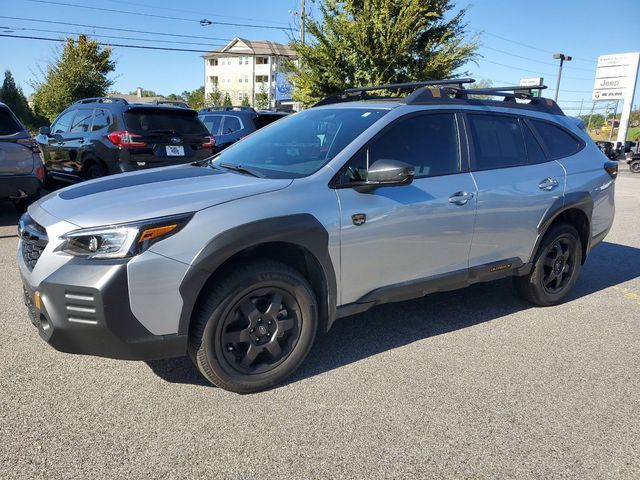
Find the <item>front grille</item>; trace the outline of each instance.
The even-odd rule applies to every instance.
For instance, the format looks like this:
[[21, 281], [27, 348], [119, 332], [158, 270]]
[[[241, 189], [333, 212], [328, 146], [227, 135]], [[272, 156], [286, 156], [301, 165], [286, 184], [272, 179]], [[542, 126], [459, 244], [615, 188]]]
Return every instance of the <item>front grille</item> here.
[[18, 228], [21, 241], [21, 253], [26, 265], [30, 271], [34, 268], [43, 251], [48, 243], [48, 238], [45, 229], [31, 218], [28, 214], [24, 214], [20, 219]]

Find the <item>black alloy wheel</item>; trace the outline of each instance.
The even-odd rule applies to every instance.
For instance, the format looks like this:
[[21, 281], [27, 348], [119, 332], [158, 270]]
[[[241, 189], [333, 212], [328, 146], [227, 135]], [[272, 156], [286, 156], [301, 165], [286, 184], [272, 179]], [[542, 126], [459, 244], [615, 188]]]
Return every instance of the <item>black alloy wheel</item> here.
[[542, 276], [542, 284], [544, 288], [549, 294], [554, 295], [560, 292], [565, 288], [572, 277], [575, 266], [577, 260], [575, 254], [576, 239], [569, 235], [562, 235], [551, 244], [547, 248], [544, 253], [544, 260], [543, 264], [544, 272]]
[[201, 298], [192, 318], [189, 339], [189, 354], [201, 373], [212, 383], [222, 388], [239, 393], [251, 393], [269, 388], [286, 379], [302, 362], [308, 353], [315, 337], [318, 322], [316, 300], [312, 289], [307, 281], [299, 272], [284, 264], [269, 260], [245, 260], [245, 263], [232, 266], [219, 273], [201, 293]]
[[548, 306], [560, 303], [570, 291], [577, 280], [581, 268], [583, 256], [583, 246], [577, 231], [573, 226], [567, 223], [558, 223], [550, 228], [543, 238], [537, 250], [531, 270], [527, 275], [513, 277], [514, 285], [517, 291], [522, 298], [536, 305], [543, 306]]
[[629, 168], [632, 173], [640, 173], [640, 160], [634, 160], [636, 161], [632, 161], [629, 165]]
[[[275, 287], [265, 287], [244, 295], [229, 308], [223, 321], [220, 347], [229, 366], [245, 374], [254, 374], [267, 372], [279, 365], [291, 353], [297, 342], [301, 328], [301, 317], [300, 308], [294, 297], [285, 290]], [[213, 341], [208, 346], [213, 349]]]

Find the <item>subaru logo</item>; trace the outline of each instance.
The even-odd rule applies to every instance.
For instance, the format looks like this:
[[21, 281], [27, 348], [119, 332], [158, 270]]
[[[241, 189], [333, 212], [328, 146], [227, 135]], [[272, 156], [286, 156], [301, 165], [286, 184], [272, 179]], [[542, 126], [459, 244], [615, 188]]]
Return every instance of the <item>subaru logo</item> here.
[[173, 137], [169, 140], [174, 144], [178, 144], [181, 143], [181, 138], [177, 137]]

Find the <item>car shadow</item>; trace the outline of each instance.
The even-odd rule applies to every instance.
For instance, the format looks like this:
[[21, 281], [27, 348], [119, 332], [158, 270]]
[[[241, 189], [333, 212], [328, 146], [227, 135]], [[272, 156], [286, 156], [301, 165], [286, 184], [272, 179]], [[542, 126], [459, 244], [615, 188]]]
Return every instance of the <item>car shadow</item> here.
[[0, 201], [0, 227], [17, 226], [21, 213], [19, 213], [11, 202], [7, 201]]
[[[516, 312], [535, 307], [518, 298], [509, 278], [497, 281], [477, 284], [461, 290], [432, 294], [417, 300], [382, 305], [366, 312], [336, 321], [331, 331], [318, 337], [309, 355], [300, 368], [286, 383], [292, 383], [342, 367], [374, 355], [421, 340], [497, 319]], [[583, 269], [576, 285], [567, 299], [567, 302], [640, 277], [640, 249], [604, 241], [593, 250]], [[169, 382], [210, 386], [192, 364], [188, 357], [147, 362], [156, 375]]]

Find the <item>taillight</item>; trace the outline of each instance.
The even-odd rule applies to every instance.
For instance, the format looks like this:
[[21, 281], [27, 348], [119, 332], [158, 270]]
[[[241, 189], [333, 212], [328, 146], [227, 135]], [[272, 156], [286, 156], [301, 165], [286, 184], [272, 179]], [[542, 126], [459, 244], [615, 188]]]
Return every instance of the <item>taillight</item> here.
[[29, 137], [27, 138], [22, 138], [17, 140], [17, 143], [21, 144], [30, 149], [34, 153], [40, 153], [40, 150], [38, 144], [33, 138]]
[[42, 166], [39, 166], [36, 170], [36, 175], [38, 179], [42, 182], [44, 182], [45, 178], [44, 169]]
[[205, 148], [214, 148], [215, 146], [215, 138], [212, 136], [205, 136], [203, 139], [202, 147]]
[[118, 132], [113, 132], [108, 135], [109, 140], [115, 145], [119, 147], [143, 147], [148, 145], [146, 143], [135, 139], [143, 138], [141, 136], [133, 134], [127, 131], [116, 131]]
[[604, 168], [609, 175], [610, 175], [612, 179], [616, 179], [618, 175], [618, 163], [616, 162], [606, 162], [604, 166]]

